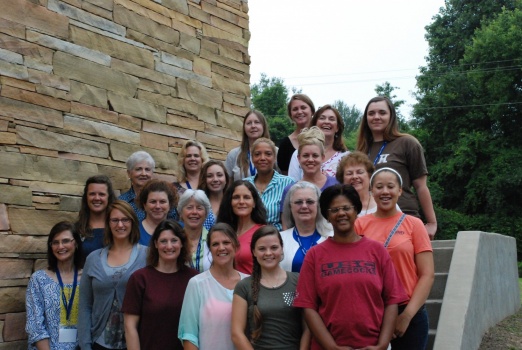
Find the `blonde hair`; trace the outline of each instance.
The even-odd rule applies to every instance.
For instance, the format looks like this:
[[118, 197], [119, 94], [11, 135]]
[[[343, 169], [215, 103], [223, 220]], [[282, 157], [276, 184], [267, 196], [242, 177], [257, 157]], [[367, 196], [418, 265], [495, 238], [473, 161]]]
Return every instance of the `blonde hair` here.
[[186, 153], [188, 148], [193, 146], [198, 148], [200, 151], [200, 156], [202, 161], [202, 165], [208, 161], [209, 159], [206, 149], [203, 144], [198, 141], [192, 140], [187, 140], [183, 145], [178, 156], [178, 182], [182, 182], [186, 181], [186, 171], [184, 166], [184, 162], [186, 157]]
[[307, 145], [315, 145], [319, 147], [321, 151], [321, 155], [325, 155], [325, 145], [324, 147], [325, 139], [325, 135], [317, 126], [313, 126], [309, 128], [304, 128], [301, 132], [297, 137], [298, 143], [299, 144], [298, 149], [298, 154], [300, 154], [303, 147]]

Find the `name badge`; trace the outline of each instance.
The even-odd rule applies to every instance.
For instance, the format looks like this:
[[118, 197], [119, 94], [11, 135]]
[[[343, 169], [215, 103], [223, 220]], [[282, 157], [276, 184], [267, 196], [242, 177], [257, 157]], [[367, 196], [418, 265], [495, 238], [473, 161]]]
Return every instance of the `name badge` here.
[[77, 340], [77, 329], [75, 328], [60, 328], [59, 331], [59, 340], [57, 340], [61, 343], [65, 343], [76, 342]]

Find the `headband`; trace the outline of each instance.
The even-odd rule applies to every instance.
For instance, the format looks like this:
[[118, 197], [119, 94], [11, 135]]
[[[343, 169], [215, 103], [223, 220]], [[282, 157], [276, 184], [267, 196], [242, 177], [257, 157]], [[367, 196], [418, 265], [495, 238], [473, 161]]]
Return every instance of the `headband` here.
[[376, 170], [372, 175], [370, 179], [370, 186], [373, 186], [373, 181], [375, 176], [379, 173], [383, 171], [388, 171], [393, 173], [397, 176], [401, 189], [403, 186], [403, 181], [401, 176], [396, 170], [389, 167], [384, 167]]

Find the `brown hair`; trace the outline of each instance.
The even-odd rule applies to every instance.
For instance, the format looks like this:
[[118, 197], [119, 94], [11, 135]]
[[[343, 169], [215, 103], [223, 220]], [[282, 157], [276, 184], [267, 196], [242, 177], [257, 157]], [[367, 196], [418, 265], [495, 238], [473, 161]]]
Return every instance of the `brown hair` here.
[[[90, 216], [90, 210], [88, 204], [88, 189], [89, 185], [94, 184], [101, 184], [106, 185], [107, 189], [107, 204], [110, 205], [116, 199], [111, 181], [106, 175], [96, 175], [88, 178], [85, 184], [83, 193], [81, 201], [81, 206], [79, 211], [78, 220], [75, 225], [81, 237], [92, 237], [92, 229], [89, 224]], [[105, 213], [107, 216], [107, 208]]]
[[222, 161], [214, 160], [210, 160], [203, 164], [203, 166], [200, 175], [198, 189], [203, 190], [207, 196], [208, 198], [209, 196], [209, 191], [208, 186], [206, 180], [206, 173], [209, 167], [216, 165], [220, 166], [223, 170], [225, 178], [225, 186], [223, 190], [224, 193], [230, 185], [230, 177], [226, 168]]
[[174, 186], [170, 183], [161, 180], [155, 179], [151, 179], [145, 184], [140, 192], [138, 204], [140, 208], [144, 210], [145, 205], [147, 202], [149, 194], [153, 192], [162, 192], [166, 193], [169, 201], [169, 209], [175, 208], [179, 199], [178, 196], [177, 191]]
[[332, 110], [336, 116], [338, 129], [334, 137], [333, 149], [337, 151], [344, 151], [348, 150], [344, 143], [343, 137], [342, 137], [344, 129], [344, 122], [340, 114], [337, 109], [332, 106], [328, 104], [319, 108], [315, 113], [312, 118], [310, 126], [316, 126], [318, 120], [322, 113], [323, 113], [327, 110]]
[[310, 108], [312, 112], [312, 116], [315, 112], [315, 107], [311, 99], [307, 95], [303, 94], [294, 94], [290, 99], [287, 105], [287, 110], [288, 116], [292, 121], [291, 114], [291, 107], [292, 103], [294, 100], [298, 100], [302, 101], [307, 104]]
[[245, 128], [247, 118], [252, 114], [256, 116], [260, 122], [263, 128], [263, 133], [261, 137], [265, 138], [270, 139], [269, 127], [266, 119], [264, 115], [260, 111], [256, 110], [249, 110], [246, 114], [243, 121], [242, 134], [242, 139], [240, 147], [240, 151], [239, 155], [237, 159], [237, 164], [241, 170], [242, 174], [248, 174], [249, 170], [249, 166], [248, 153], [250, 150], [250, 146], [248, 136], [246, 135]]
[[109, 247], [109, 248], [113, 245], [114, 241], [110, 224], [110, 215], [112, 211], [116, 209], [123, 213], [123, 215], [130, 219], [132, 223], [131, 230], [129, 237], [129, 242], [133, 245], [138, 243], [140, 238], [140, 234], [139, 230], [138, 219], [132, 207], [126, 202], [122, 200], [116, 200], [108, 206], [106, 219], [105, 226], [104, 241], [104, 245]]
[[350, 166], [356, 165], [360, 165], [364, 166], [370, 178], [375, 169], [373, 164], [369, 159], [367, 155], [359, 151], [353, 151], [347, 155], [342, 158], [339, 163], [336, 172], [336, 178], [338, 182], [342, 184], [344, 180], [344, 175], [345, 167]]
[[183, 229], [178, 223], [173, 220], [168, 219], [161, 222], [156, 228], [150, 240], [149, 245], [149, 249], [147, 257], [147, 265], [155, 267], [158, 266], [159, 260], [159, 254], [158, 249], [155, 244], [158, 240], [162, 232], [170, 230], [174, 233], [174, 235], [180, 239], [181, 245], [180, 253], [177, 259], [177, 266], [179, 270], [189, 262], [189, 256], [188, 251], [186, 247], [187, 239], [185, 233]]

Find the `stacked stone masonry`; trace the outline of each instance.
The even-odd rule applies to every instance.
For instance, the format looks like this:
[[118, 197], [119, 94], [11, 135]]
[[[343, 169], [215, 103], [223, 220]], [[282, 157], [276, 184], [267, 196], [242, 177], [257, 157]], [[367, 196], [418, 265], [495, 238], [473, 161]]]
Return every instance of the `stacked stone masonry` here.
[[85, 179], [96, 174], [107, 174], [118, 192], [127, 191], [129, 184], [125, 170], [125, 161], [130, 154], [141, 149], [148, 151], [156, 160], [156, 177], [170, 181], [175, 181], [178, 151], [185, 139], [197, 139], [206, 146], [211, 158], [224, 160], [228, 151], [239, 144], [243, 117], [250, 105], [248, 3], [244, 0], [0, 0], [0, 23], [0, 349], [26, 349], [25, 318], [25, 290], [31, 273], [46, 266], [46, 236], [53, 224], [61, 220], [76, 220]]

